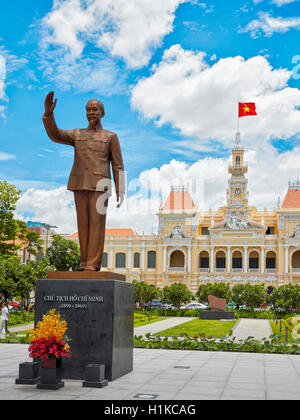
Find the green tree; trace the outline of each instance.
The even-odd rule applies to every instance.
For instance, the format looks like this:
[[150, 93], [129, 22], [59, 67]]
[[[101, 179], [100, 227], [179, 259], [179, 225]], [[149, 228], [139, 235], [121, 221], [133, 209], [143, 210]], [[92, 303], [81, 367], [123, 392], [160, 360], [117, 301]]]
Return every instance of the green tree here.
[[274, 289], [271, 294], [269, 298], [275, 307], [276, 308], [282, 308], [286, 312], [290, 312], [298, 306], [300, 306], [300, 286], [290, 284], [286, 284]]
[[211, 295], [220, 298], [224, 298], [228, 303], [232, 298], [232, 294], [229, 283], [214, 283], [216, 284], [211, 283], [211, 284], [200, 285], [198, 291], [197, 290], [196, 296], [200, 302], [204, 303], [208, 303], [208, 296]]
[[80, 265], [80, 249], [78, 245], [74, 241], [66, 239], [59, 235], [53, 235], [53, 239], [52, 244], [47, 250], [46, 254], [50, 264], [58, 271], [75, 271]]
[[244, 290], [243, 297], [243, 301], [246, 306], [251, 310], [254, 310], [255, 307], [259, 307], [266, 302], [267, 296], [267, 295], [264, 284], [258, 285], [251, 285], [247, 283]]
[[142, 310], [143, 308], [144, 310], [145, 304], [146, 304], [156, 298], [157, 298], [158, 294], [158, 290], [156, 287], [152, 286], [147, 283], [143, 281], [139, 282], [135, 281], [133, 283], [135, 287], [134, 288], [134, 295], [135, 303], [138, 303]]
[[26, 223], [14, 218], [14, 212], [16, 209], [16, 204], [19, 198], [20, 198], [21, 190], [17, 190], [15, 186], [5, 181], [1, 181], [0, 184], [0, 255], [13, 255], [16, 251], [22, 247], [22, 242], [24, 239], [27, 228]]
[[29, 261], [31, 256], [32, 254], [36, 257], [39, 253], [43, 253], [44, 249], [43, 246], [44, 242], [41, 238], [41, 236], [38, 232], [27, 230], [26, 235], [25, 233], [25, 238], [27, 246], [26, 246], [28, 254], [29, 254]]
[[17, 295], [16, 281], [17, 277], [17, 272], [20, 265], [19, 259], [15, 256], [9, 257], [4, 257], [6, 258], [0, 256], [0, 291], [1, 301], [7, 301], [13, 299], [13, 297]]
[[245, 284], [236, 284], [232, 289], [232, 299], [236, 304], [241, 305], [245, 304], [245, 299], [244, 301], [246, 286]]
[[192, 292], [188, 289], [186, 285], [181, 283], [174, 283], [170, 286], [167, 286], [163, 288], [162, 297], [163, 295], [163, 302], [166, 303], [170, 304], [179, 309], [181, 305], [188, 303], [192, 300], [193, 296]]
[[17, 272], [16, 285], [16, 295], [20, 296], [26, 310], [28, 310], [32, 292], [35, 288], [36, 280], [46, 278], [47, 272], [55, 269], [49, 264], [49, 260], [47, 258], [43, 258], [40, 262], [31, 261], [27, 264], [20, 264]]

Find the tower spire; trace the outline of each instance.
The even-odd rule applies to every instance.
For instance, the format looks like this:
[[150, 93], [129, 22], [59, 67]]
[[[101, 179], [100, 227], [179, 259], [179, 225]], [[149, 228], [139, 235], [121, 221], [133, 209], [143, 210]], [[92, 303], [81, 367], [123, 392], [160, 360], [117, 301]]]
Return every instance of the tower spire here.
[[236, 134], [234, 149], [235, 150], [243, 150], [243, 148], [241, 144], [241, 137], [239, 129]]

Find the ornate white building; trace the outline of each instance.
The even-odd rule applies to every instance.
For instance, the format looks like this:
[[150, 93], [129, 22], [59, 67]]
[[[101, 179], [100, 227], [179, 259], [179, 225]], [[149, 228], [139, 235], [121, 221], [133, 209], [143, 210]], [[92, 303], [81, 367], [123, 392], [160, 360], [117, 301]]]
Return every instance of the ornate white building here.
[[[158, 211], [159, 226], [157, 234], [141, 235], [132, 229], [107, 229], [103, 265], [103, 270], [115, 271], [126, 274], [128, 282], [143, 280], [160, 288], [178, 281], [186, 284], [192, 292], [196, 292], [200, 284], [211, 282], [229, 282], [233, 284], [250, 282], [276, 286], [291, 282], [300, 284], [300, 183], [289, 184], [288, 190], [282, 205], [278, 204], [278, 209], [259, 211], [249, 204], [248, 182], [246, 176], [248, 169], [244, 159], [244, 150], [240, 143], [239, 133], [232, 151], [232, 161], [228, 169], [229, 175], [226, 205], [215, 211], [204, 211], [197, 209], [189, 192], [183, 188], [172, 188], [166, 201]], [[77, 233], [68, 237], [78, 241]]]

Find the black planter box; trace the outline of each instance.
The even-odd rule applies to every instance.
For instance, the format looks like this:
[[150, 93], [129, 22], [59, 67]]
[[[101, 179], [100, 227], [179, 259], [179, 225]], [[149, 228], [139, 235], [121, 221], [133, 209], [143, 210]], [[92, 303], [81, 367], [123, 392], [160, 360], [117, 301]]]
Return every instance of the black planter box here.
[[200, 311], [199, 315], [199, 319], [204, 320], [223, 320], [221, 319], [230, 320], [234, 320], [235, 318], [235, 314], [234, 312], [220, 311]]
[[[69, 344], [72, 352], [71, 359], [63, 358], [62, 371], [63, 379], [85, 380], [85, 367], [90, 364], [105, 365], [105, 378], [111, 382], [132, 371], [133, 367], [134, 297], [134, 285], [119, 280], [120, 275], [116, 275], [116, 281], [112, 272], [109, 279], [96, 279], [78, 278], [77, 272], [74, 279], [49, 279], [37, 280], [36, 287], [35, 324], [51, 309], [55, 308], [67, 322], [67, 335], [70, 340]], [[102, 275], [107, 277], [107, 273], [99, 273], [98, 277]]]
[[37, 386], [38, 389], [44, 389], [57, 390], [63, 387], [64, 387], [64, 382], [62, 382], [62, 359], [55, 360], [55, 362], [56, 366], [51, 368], [47, 367], [43, 367], [41, 364], [40, 371], [40, 382]]

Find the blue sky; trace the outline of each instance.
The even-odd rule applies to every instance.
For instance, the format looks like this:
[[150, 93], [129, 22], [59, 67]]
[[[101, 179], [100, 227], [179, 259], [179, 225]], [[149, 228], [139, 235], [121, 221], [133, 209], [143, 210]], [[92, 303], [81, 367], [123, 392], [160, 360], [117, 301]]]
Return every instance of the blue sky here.
[[[58, 101], [55, 114], [58, 125], [66, 129], [86, 126], [85, 103], [94, 96], [104, 102], [106, 110], [103, 126], [119, 134], [128, 182], [138, 180], [143, 185], [154, 179], [168, 191], [170, 183], [201, 176], [205, 186], [205, 207], [216, 207], [224, 203], [227, 177], [227, 165], [236, 130], [238, 100], [256, 102], [259, 116], [241, 119], [242, 142], [249, 155], [249, 183], [254, 205], [272, 207], [279, 195], [283, 199], [288, 180], [294, 177], [299, 167], [300, 99], [300, 79], [296, 65], [300, 60], [299, 38], [300, 24], [300, 2], [296, 0], [247, 0], [243, 1], [151, 0], [48, 0], [16, 1], [1, 3], [0, 61], [0, 178], [14, 183], [23, 190], [23, 199], [19, 208], [20, 217], [44, 218], [52, 223], [58, 219], [63, 230], [73, 230], [68, 211], [73, 211], [72, 196], [64, 191], [74, 158], [71, 148], [52, 143], [45, 133], [41, 118], [44, 98], [48, 91], [54, 90]], [[133, 201], [147, 198], [131, 188], [128, 195]], [[43, 206], [43, 191], [48, 191], [49, 213]], [[121, 224], [131, 225], [136, 220], [127, 215]], [[111, 225], [120, 224], [120, 213], [111, 218]], [[57, 197], [61, 198], [59, 214], [55, 216]], [[154, 214], [147, 227], [155, 223]]]

